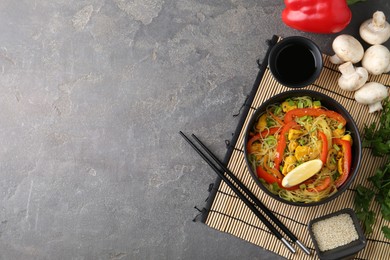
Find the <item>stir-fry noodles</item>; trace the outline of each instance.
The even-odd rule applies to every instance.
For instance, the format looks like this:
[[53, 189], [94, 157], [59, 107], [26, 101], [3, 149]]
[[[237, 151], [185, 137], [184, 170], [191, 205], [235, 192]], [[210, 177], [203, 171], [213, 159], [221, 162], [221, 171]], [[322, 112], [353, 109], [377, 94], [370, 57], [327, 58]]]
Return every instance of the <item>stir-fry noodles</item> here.
[[[346, 121], [341, 115], [322, 106], [320, 101], [315, 101], [310, 96], [289, 98], [282, 103], [268, 106], [265, 112], [259, 116], [250, 134], [246, 147], [252, 167], [264, 185], [273, 193], [288, 201], [308, 203], [319, 201], [335, 193], [348, 177], [351, 165], [351, 153], [352, 137], [345, 127]], [[283, 186], [283, 179], [297, 167], [312, 160], [322, 160], [322, 166], [320, 170], [303, 181], [291, 187]]]

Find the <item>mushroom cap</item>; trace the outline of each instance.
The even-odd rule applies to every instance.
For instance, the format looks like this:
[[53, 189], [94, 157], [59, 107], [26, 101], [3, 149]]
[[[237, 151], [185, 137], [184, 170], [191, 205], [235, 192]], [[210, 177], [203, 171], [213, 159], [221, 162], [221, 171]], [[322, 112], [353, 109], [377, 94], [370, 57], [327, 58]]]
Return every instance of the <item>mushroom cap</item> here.
[[361, 88], [355, 92], [354, 97], [357, 102], [361, 104], [370, 105], [368, 104], [373, 104], [382, 100], [388, 96], [388, 92], [387, 88], [383, 85], [379, 83], [375, 82], [370, 82], [368, 83], [367, 83]]
[[388, 66], [389, 68], [390, 58], [390, 53], [386, 46], [380, 45], [373, 45], [367, 49], [364, 55], [362, 62], [362, 66], [367, 69], [367, 70], [370, 74], [377, 75], [387, 72]]
[[337, 56], [343, 61], [345, 62], [349, 61], [353, 63], [357, 63], [358, 62], [363, 58], [364, 52], [363, 46], [361, 44], [357, 39], [350, 35], [343, 34], [338, 36], [333, 40], [332, 47]]
[[379, 11], [378, 11], [373, 14], [373, 18], [369, 19], [362, 23], [359, 29], [359, 33], [362, 39], [368, 43], [372, 45], [379, 44], [381, 44], [387, 41], [390, 37], [390, 26], [388, 22], [387, 23], [386, 18], [383, 12]]

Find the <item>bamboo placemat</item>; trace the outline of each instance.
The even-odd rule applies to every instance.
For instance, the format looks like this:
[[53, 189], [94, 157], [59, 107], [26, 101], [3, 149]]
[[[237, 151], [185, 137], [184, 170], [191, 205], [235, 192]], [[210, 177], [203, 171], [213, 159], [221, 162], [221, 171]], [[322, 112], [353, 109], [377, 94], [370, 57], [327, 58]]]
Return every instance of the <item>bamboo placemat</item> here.
[[[290, 253], [268, 230], [265, 226], [234, 193], [228, 186], [219, 179], [215, 182], [210, 194], [202, 219], [205, 224], [217, 230], [231, 234], [289, 259], [318, 259], [315, 253], [314, 246], [310, 238], [307, 226], [310, 220], [347, 207], [353, 208], [355, 189], [358, 184], [362, 184], [367, 187], [371, 187], [367, 180], [373, 173], [386, 162], [385, 158], [373, 157], [369, 148], [363, 148], [362, 162], [358, 175], [350, 187], [341, 195], [331, 202], [315, 207], [308, 207], [288, 206], [271, 198], [258, 187], [250, 175], [245, 162], [243, 150], [244, 137], [246, 126], [255, 110], [266, 100], [274, 95], [291, 89], [280, 84], [273, 78], [266, 64], [263, 63], [251, 94], [246, 103], [246, 107], [225, 159], [225, 162], [230, 170], [270, 209], [275, 213], [298, 238], [302, 242], [309, 247], [312, 252], [311, 256], [306, 255], [298, 247], [295, 254]], [[373, 122], [378, 122], [379, 117], [378, 113], [368, 114], [368, 107], [359, 104], [355, 101], [351, 92], [342, 91], [337, 85], [337, 81], [340, 76], [337, 66], [330, 63], [328, 55], [323, 55], [324, 67], [319, 78], [311, 85], [304, 88], [321, 92], [335, 99], [347, 109], [355, 120], [362, 135], [364, 126]], [[379, 205], [375, 203], [372, 207], [377, 218], [373, 233], [367, 237], [366, 248], [354, 257], [358, 259], [390, 259], [390, 241], [385, 238], [380, 230], [383, 225], [390, 225], [381, 217]], [[368, 80], [378, 82], [390, 87], [390, 75], [384, 74], [379, 76], [372, 77]], [[275, 36], [270, 42], [270, 48], [280, 39]]]

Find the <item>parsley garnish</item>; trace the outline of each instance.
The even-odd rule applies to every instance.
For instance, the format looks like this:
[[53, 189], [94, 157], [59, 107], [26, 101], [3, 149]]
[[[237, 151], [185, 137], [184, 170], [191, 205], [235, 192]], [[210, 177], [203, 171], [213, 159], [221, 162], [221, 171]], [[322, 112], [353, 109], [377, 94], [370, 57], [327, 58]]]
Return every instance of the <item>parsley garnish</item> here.
[[385, 156], [390, 154], [390, 102], [388, 97], [383, 103], [383, 109], [379, 121], [379, 127], [377, 127], [377, 124], [373, 122], [370, 126], [365, 125], [364, 130], [363, 147], [370, 147], [374, 156]]
[[366, 234], [371, 234], [372, 232], [372, 227], [375, 221], [375, 215], [373, 211], [369, 210], [371, 203], [372, 200], [375, 194], [372, 190], [365, 187], [361, 185], [358, 185], [357, 189], [357, 193], [355, 199], [355, 209], [358, 219], [362, 221]]
[[[355, 208], [358, 218], [362, 221], [366, 233], [368, 234], [372, 233], [372, 228], [375, 222], [375, 213], [369, 209], [373, 198], [378, 202], [381, 208], [381, 214], [385, 220], [390, 220], [390, 160], [382, 167], [376, 171], [374, 175], [367, 179], [373, 184], [373, 190], [358, 184], [355, 200]], [[383, 103], [383, 109], [381, 113], [378, 127], [374, 122], [369, 126], [364, 127], [363, 147], [370, 147], [374, 156], [382, 156], [382, 157], [390, 155], [390, 101], [388, 97]], [[390, 228], [384, 225], [381, 229], [386, 238], [390, 239]]]

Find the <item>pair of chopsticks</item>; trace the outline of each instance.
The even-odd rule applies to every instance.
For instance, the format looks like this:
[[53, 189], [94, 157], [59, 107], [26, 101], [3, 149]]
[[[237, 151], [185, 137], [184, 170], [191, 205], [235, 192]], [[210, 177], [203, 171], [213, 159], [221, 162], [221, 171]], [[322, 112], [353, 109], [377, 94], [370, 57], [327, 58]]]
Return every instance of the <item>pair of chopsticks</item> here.
[[[191, 136], [206, 152], [214, 161], [215, 163], [208, 157], [181, 131], [179, 133], [219, 176], [236, 194], [264, 224], [270, 231], [274, 235], [293, 253], [296, 252], [294, 248], [266, 217], [266, 216], [279, 228], [309, 256], [310, 252], [298, 239], [270, 210], [235, 176], [202, 142], [193, 134]], [[252, 200], [251, 202], [248, 197]], [[229, 176], [231, 180], [228, 179]]]

